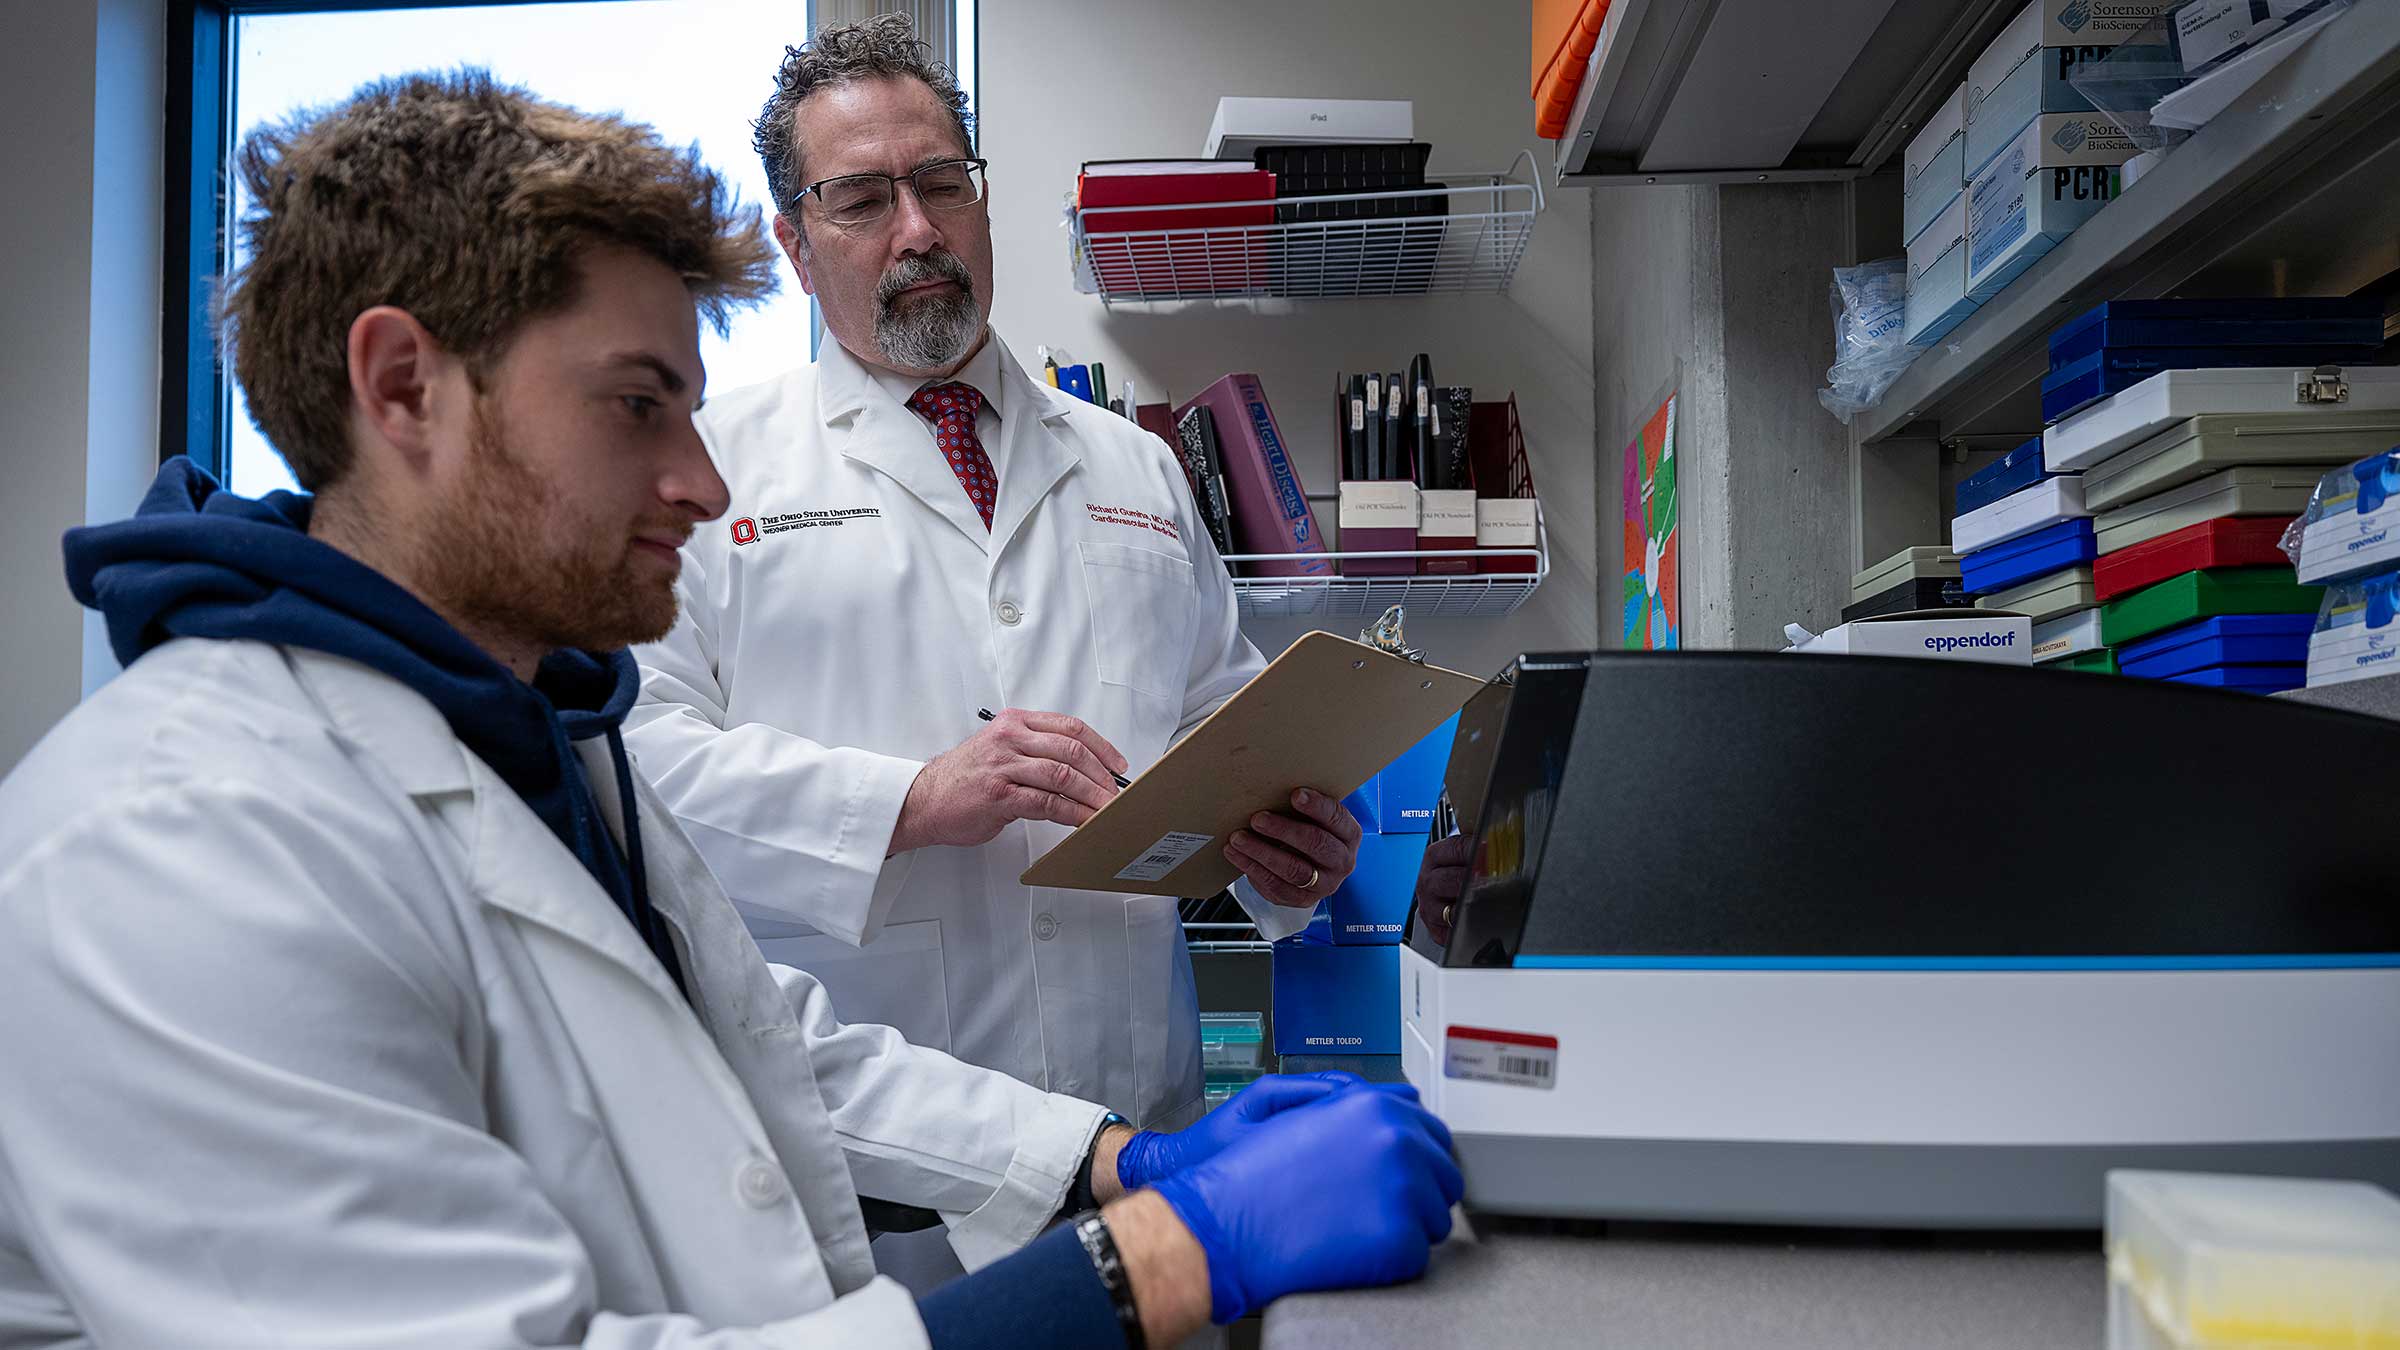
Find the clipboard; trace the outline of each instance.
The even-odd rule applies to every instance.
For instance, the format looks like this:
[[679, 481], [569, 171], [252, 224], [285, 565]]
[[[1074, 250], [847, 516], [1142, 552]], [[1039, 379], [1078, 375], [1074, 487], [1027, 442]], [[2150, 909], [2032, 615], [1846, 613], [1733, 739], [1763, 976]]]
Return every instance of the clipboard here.
[[1024, 871], [1019, 881], [1033, 886], [1152, 895], [1202, 896], [1220, 891], [1240, 874], [1222, 853], [1230, 836], [1260, 810], [1288, 810], [1291, 791], [1306, 786], [1344, 797], [1458, 711], [1486, 682], [1321, 631], [1303, 636], [1105, 806]]

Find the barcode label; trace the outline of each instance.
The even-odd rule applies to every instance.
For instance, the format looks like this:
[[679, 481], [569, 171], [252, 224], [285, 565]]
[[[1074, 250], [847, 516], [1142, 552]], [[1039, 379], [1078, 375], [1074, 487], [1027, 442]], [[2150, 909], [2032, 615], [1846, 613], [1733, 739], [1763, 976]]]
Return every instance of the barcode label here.
[[1138, 859], [1114, 875], [1120, 880], [1151, 882], [1161, 880], [1213, 841], [1213, 835], [1179, 832], [1170, 832], [1142, 852]]
[[1558, 1046], [1556, 1037], [1454, 1025], [1447, 1033], [1444, 1071], [1446, 1077], [1550, 1090], [1555, 1086]]

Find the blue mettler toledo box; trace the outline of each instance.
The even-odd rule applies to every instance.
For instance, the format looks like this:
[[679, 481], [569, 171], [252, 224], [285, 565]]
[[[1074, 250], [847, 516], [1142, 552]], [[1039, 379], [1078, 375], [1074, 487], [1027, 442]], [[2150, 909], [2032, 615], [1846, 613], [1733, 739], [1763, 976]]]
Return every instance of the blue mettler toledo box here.
[[1323, 913], [1330, 918], [1331, 940], [1338, 944], [1398, 944], [1401, 940], [1428, 838], [1428, 834], [1369, 834], [1360, 839], [1357, 868], [1323, 903]]
[[1315, 923], [1300, 935], [1274, 944], [1271, 959], [1275, 1051], [1279, 1054], [1398, 1054], [1400, 1047], [1398, 946], [1394, 945], [1341, 945], [1330, 942], [1325, 928]]
[[1458, 722], [1456, 714], [1400, 756], [1345, 801], [1368, 833], [1402, 834], [1430, 832]]

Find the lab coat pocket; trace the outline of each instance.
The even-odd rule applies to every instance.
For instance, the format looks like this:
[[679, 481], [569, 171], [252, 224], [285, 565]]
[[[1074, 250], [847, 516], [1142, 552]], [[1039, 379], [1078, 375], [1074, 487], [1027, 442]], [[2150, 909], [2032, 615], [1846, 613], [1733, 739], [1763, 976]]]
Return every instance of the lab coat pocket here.
[[881, 1024], [891, 1026], [912, 1044], [948, 1051], [951, 1043], [940, 920], [889, 924], [863, 949], [832, 935], [761, 938], [756, 943], [765, 960], [806, 971], [822, 984], [835, 1015], [844, 1024]]
[[1193, 565], [1187, 560], [1158, 550], [1087, 540], [1080, 543], [1099, 680], [1180, 704], [1188, 680], [1195, 588]]

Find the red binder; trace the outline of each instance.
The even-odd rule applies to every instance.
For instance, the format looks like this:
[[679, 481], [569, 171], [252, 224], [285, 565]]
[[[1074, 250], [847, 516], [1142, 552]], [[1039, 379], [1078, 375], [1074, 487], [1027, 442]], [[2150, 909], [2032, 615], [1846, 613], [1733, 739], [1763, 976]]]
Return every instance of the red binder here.
[[[1234, 231], [1272, 223], [1275, 175], [1239, 162], [1140, 160], [1087, 162], [1078, 178], [1076, 207], [1103, 291], [1246, 291], [1265, 284], [1264, 245], [1257, 237], [1242, 233], [1161, 237], [1157, 231], [1205, 229]], [[1221, 202], [1230, 205], [1190, 210], [1129, 211], [1088, 214], [1093, 208], [1184, 205]]]
[[[1175, 412], [1178, 419], [1192, 406], [1208, 406], [1217, 426], [1231, 508], [1233, 540], [1240, 552], [1258, 554], [1322, 554], [1328, 550], [1257, 375], [1237, 372], [1224, 376]], [[1331, 561], [1323, 558], [1301, 559], [1242, 565], [1244, 575], [1271, 577], [1319, 577], [1333, 574]]]

